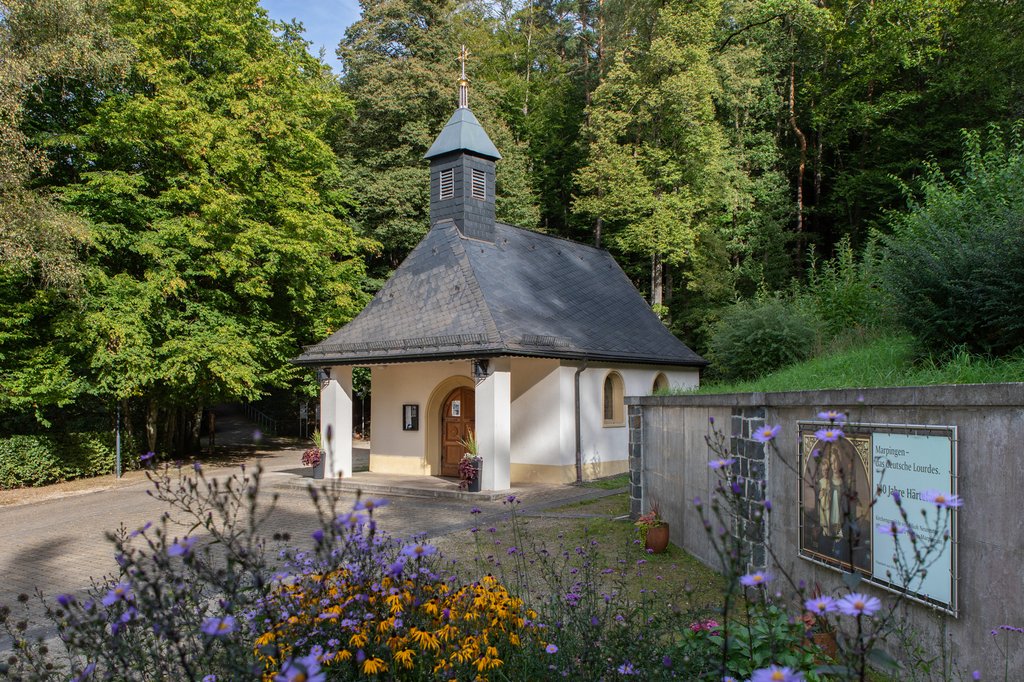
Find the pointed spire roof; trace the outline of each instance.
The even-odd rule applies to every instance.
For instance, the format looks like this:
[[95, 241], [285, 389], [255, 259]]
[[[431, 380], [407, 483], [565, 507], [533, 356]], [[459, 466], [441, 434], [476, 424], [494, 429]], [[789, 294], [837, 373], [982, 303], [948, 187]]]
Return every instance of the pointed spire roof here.
[[430, 159], [457, 151], [465, 151], [496, 160], [500, 159], [501, 155], [483, 128], [468, 107], [468, 79], [464, 68], [470, 52], [463, 45], [459, 57], [461, 64], [461, 76], [459, 82], [459, 106], [425, 155], [424, 159]]
[[496, 160], [502, 158], [497, 149], [472, 112], [467, 108], [459, 108], [453, 114], [444, 128], [424, 156], [426, 160], [457, 151], [465, 151]]

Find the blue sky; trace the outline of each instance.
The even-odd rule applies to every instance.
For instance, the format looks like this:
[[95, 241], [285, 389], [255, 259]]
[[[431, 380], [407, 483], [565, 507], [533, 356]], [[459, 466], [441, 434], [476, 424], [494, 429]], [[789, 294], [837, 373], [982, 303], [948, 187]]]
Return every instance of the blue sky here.
[[322, 46], [325, 50], [325, 61], [337, 72], [339, 68], [339, 63], [335, 54], [335, 50], [346, 28], [360, 17], [360, 9], [358, 0], [260, 0], [261, 6], [265, 8], [272, 19], [286, 21], [297, 18], [304, 25], [306, 38], [313, 43], [310, 50], [315, 55]]

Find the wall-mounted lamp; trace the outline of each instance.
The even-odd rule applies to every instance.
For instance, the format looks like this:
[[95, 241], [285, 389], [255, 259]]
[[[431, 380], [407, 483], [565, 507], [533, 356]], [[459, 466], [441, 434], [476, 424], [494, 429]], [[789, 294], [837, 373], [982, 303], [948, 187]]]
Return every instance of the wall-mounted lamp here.
[[322, 385], [330, 379], [330, 368], [319, 367], [316, 374], [318, 383]]
[[489, 359], [476, 359], [472, 361], [472, 374], [475, 381], [478, 382], [483, 381], [488, 375], [489, 363]]

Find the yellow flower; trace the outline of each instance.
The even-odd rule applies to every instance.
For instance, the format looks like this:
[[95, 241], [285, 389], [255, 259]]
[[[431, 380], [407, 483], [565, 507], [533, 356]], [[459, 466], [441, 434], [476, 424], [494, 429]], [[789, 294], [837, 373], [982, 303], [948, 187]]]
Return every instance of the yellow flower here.
[[387, 671], [388, 667], [386, 663], [382, 659], [375, 657], [369, 658], [364, 661], [362, 667], [362, 673], [366, 675], [373, 675], [378, 673]]
[[395, 661], [407, 669], [412, 669], [414, 665], [414, 660], [415, 652], [411, 649], [404, 649], [394, 654]]
[[436, 636], [433, 633], [413, 627], [410, 631], [411, 638], [424, 650], [431, 650], [435, 652], [440, 652], [440, 646]]
[[363, 632], [357, 632], [350, 637], [349, 641], [349, 645], [354, 648], [358, 649], [359, 648], [365, 647], [368, 641], [368, 637]]

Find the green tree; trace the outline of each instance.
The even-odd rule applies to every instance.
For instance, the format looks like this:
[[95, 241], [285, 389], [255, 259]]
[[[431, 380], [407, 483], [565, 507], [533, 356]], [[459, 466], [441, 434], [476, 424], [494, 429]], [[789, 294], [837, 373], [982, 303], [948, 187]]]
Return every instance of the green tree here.
[[1017, 122], [1009, 136], [994, 126], [984, 138], [976, 131], [965, 133], [962, 170], [945, 174], [933, 163], [921, 184], [921, 193], [911, 201], [909, 212], [893, 215], [893, 234], [884, 240], [884, 279], [896, 305], [900, 320], [928, 351], [945, 352], [960, 346], [978, 354], [1007, 355], [1024, 345], [1024, 122]]
[[324, 66], [309, 55], [294, 26], [272, 24], [255, 1], [215, 0], [198, 4], [180, 0], [117, 0], [111, 13], [117, 30], [136, 49], [137, 59], [124, 81], [105, 96], [90, 119], [49, 147], [51, 154], [73, 158], [77, 164], [61, 173], [63, 201], [92, 224], [86, 289], [77, 337], [78, 350], [88, 361], [98, 394], [145, 405], [148, 444], [180, 451], [195, 442], [203, 407], [228, 399], [253, 399], [269, 386], [287, 386], [298, 374], [288, 363], [302, 344], [320, 339], [352, 317], [363, 304], [361, 251], [372, 244], [355, 236], [345, 222], [349, 201], [338, 162], [326, 141], [352, 110]]
[[[342, 84], [355, 105], [356, 116], [338, 145], [340, 155], [351, 162], [355, 197], [358, 201], [357, 220], [364, 232], [384, 245], [376, 274], [384, 275], [398, 264], [424, 235], [429, 225], [429, 170], [422, 157], [457, 105], [458, 51], [461, 39], [454, 19], [456, 8], [453, 0], [363, 0], [361, 19], [348, 28], [337, 50], [343, 66]], [[536, 226], [537, 214], [529, 176], [525, 146], [514, 139], [492, 99], [492, 88], [483, 78], [477, 79], [472, 60], [470, 64], [470, 106], [504, 157], [497, 168], [497, 219], [528, 227]], [[465, 17], [458, 25], [473, 26], [479, 18]]]
[[[615, 251], [649, 261], [651, 302], [655, 306], [664, 305], [665, 265], [684, 266], [712, 252], [703, 251], [722, 216], [729, 161], [724, 133], [716, 117], [715, 99], [720, 89], [711, 58], [712, 36], [721, 6], [717, 2], [667, 3], [657, 12], [649, 46], [637, 42], [619, 51], [603, 83], [596, 89], [588, 114], [588, 162], [575, 176], [580, 192], [574, 208], [585, 215], [602, 218], [609, 227], [607, 242]], [[713, 283], [694, 281], [695, 268], [688, 268], [686, 287], [697, 289]]]

